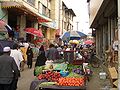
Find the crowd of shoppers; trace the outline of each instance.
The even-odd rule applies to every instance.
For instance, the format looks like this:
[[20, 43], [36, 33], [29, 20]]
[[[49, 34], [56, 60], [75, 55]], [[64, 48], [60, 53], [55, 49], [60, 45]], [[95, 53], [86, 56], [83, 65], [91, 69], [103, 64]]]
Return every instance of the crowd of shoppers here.
[[[4, 47], [3, 50], [3, 54], [4, 55], [0, 56], [0, 90], [15, 90], [17, 89], [17, 85], [18, 79], [20, 76], [20, 71], [23, 71], [24, 69], [24, 65], [27, 64], [28, 68], [31, 69], [33, 65], [32, 66], [33, 60], [34, 58], [35, 60], [35, 67], [45, 65], [46, 63], [47, 62], [52, 61], [56, 61], [60, 59], [63, 59], [63, 53], [64, 51], [68, 51], [72, 50], [77, 52], [75, 54], [82, 57], [85, 61], [86, 62], [88, 62], [88, 52], [84, 52], [83, 49], [85, 48], [81, 45], [66, 45], [62, 46], [58, 45], [50, 44], [48, 48], [46, 50], [44, 46], [45, 45], [39, 45], [41, 46], [35, 45], [31, 45], [30, 43], [24, 42], [16, 42], [18, 43], [13, 43], [12, 47]], [[87, 47], [88, 49], [90, 48], [88, 47]], [[8, 74], [5, 74], [6, 73]]]

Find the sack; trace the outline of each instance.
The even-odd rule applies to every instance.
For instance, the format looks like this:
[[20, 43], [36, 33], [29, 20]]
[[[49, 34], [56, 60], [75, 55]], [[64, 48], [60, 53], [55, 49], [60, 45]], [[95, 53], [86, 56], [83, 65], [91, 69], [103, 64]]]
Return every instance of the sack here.
[[45, 63], [45, 68], [46, 70], [53, 69], [53, 60], [47, 60]]

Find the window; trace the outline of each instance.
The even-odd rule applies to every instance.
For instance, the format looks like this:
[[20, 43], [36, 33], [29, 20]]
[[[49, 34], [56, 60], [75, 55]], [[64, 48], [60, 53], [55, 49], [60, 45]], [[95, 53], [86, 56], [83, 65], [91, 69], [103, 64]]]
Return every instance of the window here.
[[64, 22], [64, 29], [66, 29], [66, 22]]
[[26, 1], [33, 5], [35, 5], [35, 0], [28, 0]]
[[46, 16], [46, 8], [43, 4], [42, 9], [42, 14]]
[[43, 5], [42, 10], [42, 14], [48, 17], [50, 17], [50, 10], [46, 7]]
[[51, 11], [49, 9], [48, 14], [49, 19], [51, 17], [50, 14]]

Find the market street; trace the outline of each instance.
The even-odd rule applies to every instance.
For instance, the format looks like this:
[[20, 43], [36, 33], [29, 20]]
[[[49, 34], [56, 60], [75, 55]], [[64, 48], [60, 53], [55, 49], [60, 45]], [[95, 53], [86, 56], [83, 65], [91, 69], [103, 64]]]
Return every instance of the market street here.
[[[104, 80], [100, 80], [99, 75], [100, 70], [101, 72], [100, 68], [94, 68], [93, 71], [94, 72], [91, 78], [90, 79], [90, 80], [87, 85], [87, 89], [85, 90], [96, 90], [97, 87], [97, 90], [102, 90], [100, 89], [105, 90], [107, 90], [104, 88], [108, 88], [106, 87], [110, 85], [108, 84], [110, 84], [108, 79]], [[36, 78], [34, 77], [33, 72], [34, 68], [30, 69], [27, 68], [27, 65], [25, 65], [25, 70], [21, 72], [21, 77], [19, 78], [18, 85], [18, 89], [16, 90], [29, 90], [31, 82]], [[34, 66], [34, 61], [33, 64]]]
[[19, 78], [18, 85], [18, 89], [16, 90], [29, 90], [31, 82], [33, 81], [35, 77], [34, 78], [33, 72], [34, 68], [30, 69], [27, 68], [27, 65], [25, 65], [25, 67], [24, 71], [21, 72], [21, 77]]

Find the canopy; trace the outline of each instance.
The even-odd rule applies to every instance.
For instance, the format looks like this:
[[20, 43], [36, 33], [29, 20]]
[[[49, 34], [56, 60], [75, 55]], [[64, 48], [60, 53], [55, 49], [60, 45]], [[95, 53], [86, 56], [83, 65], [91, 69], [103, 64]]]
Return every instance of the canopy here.
[[79, 41], [77, 40], [70, 40], [69, 43], [74, 44], [79, 44]]
[[9, 31], [7, 32], [12, 31], [12, 28], [6, 23], [2, 20], [0, 20], [0, 31]]
[[25, 29], [26, 33], [28, 33], [39, 37], [43, 37], [43, 35], [41, 31], [34, 28], [27, 28]]
[[61, 37], [59, 37], [63, 40], [79, 40], [85, 38], [87, 35], [79, 31], [68, 31], [64, 33], [63, 33]]
[[88, 40], [84, 41], [84, 44], [91, 44], [95, 43], [91, 40]]

